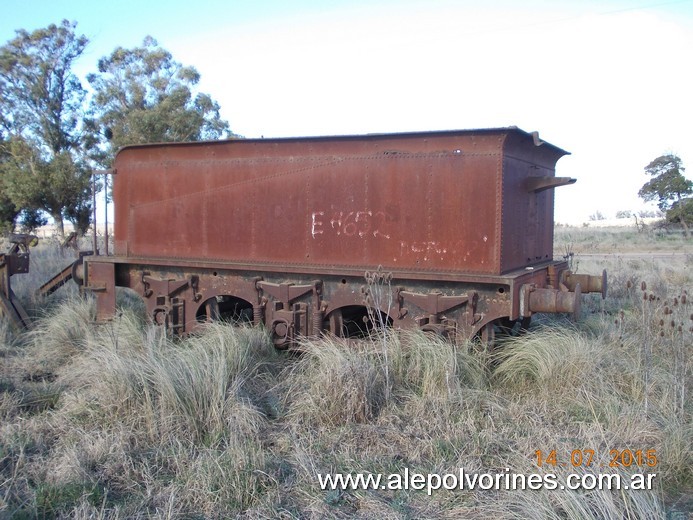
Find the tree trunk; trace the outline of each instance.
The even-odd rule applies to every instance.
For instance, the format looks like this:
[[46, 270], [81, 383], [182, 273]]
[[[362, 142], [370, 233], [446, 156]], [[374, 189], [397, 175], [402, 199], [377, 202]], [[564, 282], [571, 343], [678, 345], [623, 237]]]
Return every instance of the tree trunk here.
[[52, 212], [51, 215], [54, 220], [56, 231], [62, 239], [65, 237], [64, 229], [64, 225], [63, 218], [61, 212]]
[[687, 224], [685, 220], [686, 216], [685, 208], [681, 201], [686, 200], [679, 194], [677, 198], [677, 202], [675, 203], [677, 206], [679, 220], [683, 228], [685, 237], [690, 239], [690, 231]]
[[636, 230], [640, 233], [642, 232], [644, 228], [640, 222], [639, 223], [637, 215], [633, 215], [635, 222]]

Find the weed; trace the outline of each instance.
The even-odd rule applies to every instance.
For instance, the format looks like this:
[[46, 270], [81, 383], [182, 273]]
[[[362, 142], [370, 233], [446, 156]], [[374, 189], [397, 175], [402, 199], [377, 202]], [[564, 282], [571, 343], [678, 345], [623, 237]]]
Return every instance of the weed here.
[[[584, 304], [586, 320], [573, 324], [553, 318], [523, 336], [505, 339], [489, 361], [464, 342], [453, 343], [430, 334], [389, 330], [385, 311], [371, 316], [371, 321], [383, 320], [370, 336], [357, 342], [331, 337], [302, 343], [300, 354], [277, 352], [263, 329], [211, 324], [199, 333], [176, 342], [142, 319], [141, 298], [125, 293], [118, 294], [119, 316], [107, 324], [93, 325], [94, 306], [91, 300], [56, 294], [31, 313], [41, 317], [34, 331], [16, 334], [0, 324], [0, 518], [349, 518], [508, 518], [597, 519], [656, 518], [687, 509], [686, 497], [692, 487], [690, 382], [692, 373], [691, 273], [681, 259], [622, 256], [594, 259], [582, 253], [644, 248], [661, 251], [686, 246], [678, 236], [661, 236], [648, 232], [563, 228], [557, 231], [557, 247], [565, 240], [585, 273], [605, 266], [610, 272], [610, 298], [603, 304], [588, 296]], [[554, 472], [562, 479], [571, 471], [586, 473], [610, 462], [610, 450], [653, 450], [657, 457], [655, 489], [632, 491], [598, 490], [436, 491], [430, 496], [420, 490], [321, 490], [316, 474], [362, 472], [372, 474], [505, 472], [522, 474]], [[572, 452], [594, 450], [594, 467], [538, 467], [536, 452], [555, 450], [560, 460], [569, 463]], [[392, 292], [387, 275], [376, 272], [367, 288], [376, 309], [390, 309]], [[47, 251], [32, 259], [61, 265], [68, 259]], [[28, 280], [19, 297], [30, 299], [37, 280]], [[646, 467], [615, 468], [625, 479]], [[32, 265], [34, 275], [45, 268]]]

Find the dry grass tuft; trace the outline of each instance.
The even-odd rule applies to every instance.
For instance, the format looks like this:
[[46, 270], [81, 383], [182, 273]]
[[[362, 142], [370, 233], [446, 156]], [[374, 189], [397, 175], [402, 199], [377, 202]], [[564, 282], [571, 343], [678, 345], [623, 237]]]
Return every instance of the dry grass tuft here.
[[[677, 517], [692, 509], [686, 495], [692, 488], [690, 387], [692, 378], [690, 272], [671, 262], [620, 258], [611, 265], [611, 298], [605, 302], [587, 296], [584, 320], [576, 324], [550, 317], [526, 335], [506, 340], [489, 360], [474, 344], [453, 344], [423, 333], [388, 334], [353, 343], [331, 337], [303, 344], [301, 354], [277, 353], [263, 330], [212, 324], [196, 336], [174, 341], [142, 320], [140, 298], [119, 294], [120, 315], [109, 324], [93, 325], [93, 304], [88, 300], [50, 297], [44, 318], [31, 333], [16, 334], [0, 323], [0, 518], [518, 518], [567, 520]], [[409, 473], [524, 473], [599, 473], [602, 465], [625, 476], [656, 471], [655, 489], [638, 491], [592, 490], [440, 491], [326, 490], [319, 489], [316, 474], [329, 472], [398, 474]], [[610, 450], [654, 450], [659, 460], [655, 468], [634, 465], [609, 468]], [[595, 450], [593, 465], [572, 467], [569, 460], [573, 451]], [[566, 466], [537, 465], [536, 450], [553, 451]], [[579, 244], [600, 243], [601, 237], [584, 235]], [[608, 248], [625, 237], [606, 235]]]
[[87, 298], [71, 297], [54, 307], [49, 308], [36, 322], [34, 328], [25, 334], [23, 341], [31, 352], [32, 367], [27, 371], [42, 371], [48, 373], [53, 373], [70, 360], [84, 350], [92, 335], [94, 330], [92, 325], [95, 318], [95, 309], [94, 300]]
[[[563, 329], [543, 328], [533, 331], [520, 339], [513, 339], [498, 349], [495, 358], [497, 365], [494, 371], [494, 378], [501, 386], [510, 386], [520, 392], [541, 392], [545, 395], [559, 393], [582, 385], [597, 375], [593, 367], [600, 365], [605, 351], [597, 341], [590, 341], [574, 331]], [[584, 376], [590, 374], [589, 379]]]
[[284, 377], [287, 386], [286, 395], [291, 397], [287, 405], [287, 413], [293, 422], [300, 424], [308, 423], [317, 427], [332, 427], [353, 423], [364, 423], [374, 418], [384, 404], [385, 377], [379, 366], [378, 355], [372, 344], [365, 342], [356, 343], [336, 338], [326, 338], [316, 341], [306, 342], [301, 345], [301, 356], [287, 371]]
[[471, 345], [467, 343], [455, 344], [441, 337], [416, 331], [397, 334], [393, 339], [392, 370], [398, 386], [417, 395], [424, 397], [441, 397], [456, 398], [464, 388], [486, 389], [486, 370], [480, 357], [471, 351]]
[[[210, 325], [204, 332], [181, 343], [172, 342], [153, 326], [147, 326], [139, 336], [131, 330], [138, 325], [128, 320], [120, 320], [117, 331], [104, 329], [91, 345], [81, 367], [80, 380], [86, 385], [91, 386], [93, 397], [107, 418], [133, 422], [132, 426], [145, 432], [151, 442], [160, 441], [165, 443], [174, 438], [193, 444], [212, 446], [259, 432], [265, 423], [264, 414], [254, 399], [253, 387], [247, 382], [258, 374], [264, 360], [263, 355], [269, 355], [269, 343], [264, 333], [256, 329], [236, 329], [219, 325]], [[123, 342], [128, 338], [135, 341]]]

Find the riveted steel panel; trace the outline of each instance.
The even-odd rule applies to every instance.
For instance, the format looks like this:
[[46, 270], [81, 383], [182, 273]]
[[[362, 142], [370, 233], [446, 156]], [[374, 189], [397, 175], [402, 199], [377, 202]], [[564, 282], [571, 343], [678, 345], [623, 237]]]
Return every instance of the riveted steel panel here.
[[556, 161], [565, 152], [516, 128], [502, 129], [336, 137], [249, 140], [136, 146], [123, 149], [116, 158], [114, 183], [116, 255], [132, 257], [177, 259], [310, 268], [322, 273], [326, 270], [387, 268], [407, 272], [499, 274], [544, 261], [551, 256], [553, 220], [553, 190], [535, 191], [527, 189], [526, 178], [536, 176], [553, 176]]

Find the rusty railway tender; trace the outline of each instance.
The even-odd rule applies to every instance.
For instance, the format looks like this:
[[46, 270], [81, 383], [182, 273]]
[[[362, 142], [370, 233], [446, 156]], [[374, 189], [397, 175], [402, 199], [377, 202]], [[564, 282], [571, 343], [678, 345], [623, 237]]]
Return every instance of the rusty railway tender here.
[[553, 260], [554, 188], [572, 183], [575, 179], [555, 176], [555, 162], [567, 152], [515, 127], [510, 128], [379, 135], [239, 140], [129, 146], [119, 151], [113, 167], [113, 198], [115, 206], [114, 256], [81, 256], [83, 268], [70, 270], [96, 296], [99, 321], [115, 316], [117, 287], [130, 288], [142, 296], [151, 319], [175, 334], [188, 334], [206, 321], [224, 318], [266, 325], [277, 347], [288, 347], [299, 337], [313, 337], [328, 332], [338, 336], [357, 336], [368, 332], [378, 320], [396, 328], [417, 328], [452, 337], [492, 337], [495, 326], [526, 325], [534, 313], [579, 313], [581, 293], [606, 291], [606, 276], [574, 275], [564, 260]]

